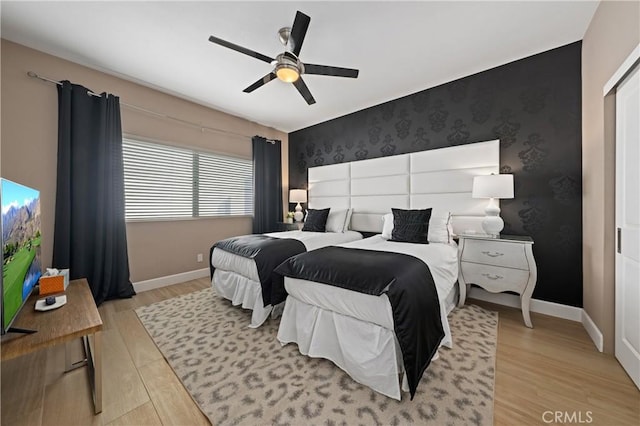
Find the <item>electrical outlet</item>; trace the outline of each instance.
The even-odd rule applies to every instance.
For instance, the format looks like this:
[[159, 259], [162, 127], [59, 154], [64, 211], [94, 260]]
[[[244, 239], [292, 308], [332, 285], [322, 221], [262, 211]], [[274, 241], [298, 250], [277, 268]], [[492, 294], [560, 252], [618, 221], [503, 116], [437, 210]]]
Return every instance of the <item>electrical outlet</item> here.
[[203, 262], [203, 255], [202, 253], [198, 253], [197, 256], [197, 262]]

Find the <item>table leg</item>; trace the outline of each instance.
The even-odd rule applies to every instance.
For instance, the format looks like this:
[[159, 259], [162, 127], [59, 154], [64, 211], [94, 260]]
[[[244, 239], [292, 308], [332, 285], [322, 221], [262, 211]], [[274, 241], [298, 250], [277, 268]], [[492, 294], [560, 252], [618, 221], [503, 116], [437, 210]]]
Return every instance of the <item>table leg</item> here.
[[91, 336], [84, 336], [83, 341], [88, 365], [90, 384], [92, 388], [92, 393], [94, 404], [94, 411], [96, 415], [102, 411], [102, 334], [100, 330]]
[[[72, 345], [73, 341], [65, 343], [65, 368], [64, 372], [66, 373], [86, 365], [87, 363], [86, 353], [83, 346], [83, 350], [85, 353], [85, 358], [78, 360], [76, 357], [75, 360], [72, 354], [73, 350], [70, 345]], [[83, 340], [80, 341], [84, 344]]]
[[[99, 331], [91, 336], [85, 336], [81, 337], [82, 348], [84, 353], [84, 358], [78, 361], [74, 361], [73, 355], [71, 354], [72, 350], [70, 346], [71, 342], [65, 343], [65, 373], [86, 365], [88, 366], [90, 383], [92, 388], [92, 394], [94, 402], [94, 411], [96, 415], [102, 411], [102, 332]], [[93, 345], [90, 337], [93, 337]]]
[[532, 323], [530, 316], [530, 296], [525, 295], [521, 295], [521, 308], [524, 321], [525, 325], [530, 328], [533, 328]]
[[459, 296], [458, 305], [456, 306], [460, 307], [464, 306], [466, 298], [467, 290], [467, 286], [461, 278], [459, 278], [458, 284], [459, 292]]
[[93, 358], [94, 362], [94, 382], [93, 380], [94, 388], [94, 407], [96, 415], [102, 411], [102, 340], [102, 332], [99, 331], [94, 334], [94, 354]]

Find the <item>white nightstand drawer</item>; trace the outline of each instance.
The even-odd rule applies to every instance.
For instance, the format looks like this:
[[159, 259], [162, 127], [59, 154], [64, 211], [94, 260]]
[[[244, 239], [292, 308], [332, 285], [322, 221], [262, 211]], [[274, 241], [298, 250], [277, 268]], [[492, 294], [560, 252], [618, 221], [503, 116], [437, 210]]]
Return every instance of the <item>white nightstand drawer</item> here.
[[513, 243], [501, 241], [466, 239], [461, 260], [488, 265], [503, 266], [525, 270], [530, 269], [525, 254], [524, 245], [519, 243]]
[[461, 272], [465, 282], [471, 284], [476, 284], [491, 292], [513, 291], [522, 293], [528, 282], [529, 276], [529, 270], [524, 270], [484, 265], [466, 262], [461, 262]]

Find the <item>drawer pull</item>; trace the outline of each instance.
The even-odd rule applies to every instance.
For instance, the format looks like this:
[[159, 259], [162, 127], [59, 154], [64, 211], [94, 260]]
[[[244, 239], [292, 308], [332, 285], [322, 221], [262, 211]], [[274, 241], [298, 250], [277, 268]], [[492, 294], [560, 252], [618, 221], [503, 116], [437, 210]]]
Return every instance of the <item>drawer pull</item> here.
[[493, 258], [502, 256], [505, 254], [503, 253], [498, 252], [482, 251], [482, 254], [484, 254], [490, 257], [494, 257]]
[[497, 275], [487, 274], [489, 273], [484, 273], [481, 275], [491, 280], [499, 280], [503, 278], [505, 277], [495, 274]]

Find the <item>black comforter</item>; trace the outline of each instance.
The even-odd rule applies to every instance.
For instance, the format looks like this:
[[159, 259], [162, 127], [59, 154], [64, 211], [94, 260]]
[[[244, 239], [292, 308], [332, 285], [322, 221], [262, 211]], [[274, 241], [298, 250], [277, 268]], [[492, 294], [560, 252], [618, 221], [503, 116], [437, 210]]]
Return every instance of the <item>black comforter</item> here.
[[423, 374], [437, 350], [444, 335], [437, 292], [429, 267], [420, 259], [406, 254], [331, 246], [291, 257], [276, 268], [275, 272], [285, 276], [323, 283], [367, 294], [379, 296], [386, 292], [391, 304], [394, 322], [394, 328], [402, 353], [412, 399]]
[[282, 302], [286, 299], [286, 293], [284, 289], [284, 280], [282, 276], [273, 272], [278, 265], [290, 256], [306, 252], [306, 246], [299, 240], [287, 238], [277, 238], [264, 235], [245, 235], [247, 236], [234, 237], [219, 241], [212, 246], [210, 252], [210, 273], [212, 279], [215, 269], [212, 262], [213, 251], [216, 247], [223, 250], [255, 261], [262, 289], [262, 297], [264, 306], [275, 305]]

